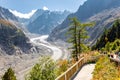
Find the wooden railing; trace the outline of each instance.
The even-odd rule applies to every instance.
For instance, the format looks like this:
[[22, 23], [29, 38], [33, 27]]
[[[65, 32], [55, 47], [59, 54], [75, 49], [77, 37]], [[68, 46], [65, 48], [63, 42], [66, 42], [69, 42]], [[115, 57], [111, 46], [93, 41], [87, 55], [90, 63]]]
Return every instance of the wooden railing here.
[[94, 61], [100, 57], [102, 55], [98, 55], [100, 56], [86, 58], [84, 57], [83, 57], [77, 62], [72, 66], [65, 72], [55, 79], [56, 80], [70, 80], [77, 72], [81, 67], [82, 69], [82, 67], [85, 63], [89, 63], [90, 60], [90, 62]]
[[54, 80], [70, 80], [71, 77], [78, 71], [81, 66], [82, 68], [82, 64], [83, 65], [85, 61], [85, 60], [83, 56], [81, 59], [72, 66], [65, 72]]

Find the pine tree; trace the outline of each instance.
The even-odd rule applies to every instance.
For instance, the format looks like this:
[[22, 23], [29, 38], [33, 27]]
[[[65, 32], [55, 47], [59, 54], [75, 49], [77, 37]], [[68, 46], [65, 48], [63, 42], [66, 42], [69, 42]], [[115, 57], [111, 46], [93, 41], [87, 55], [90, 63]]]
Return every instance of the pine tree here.
[[6, 71], [2, 78], [2, 80], [17, 80], [14, 72], [12, 69], [13, 68], [9, 68], [7, 71], [7, 73]]
[[74, 18], [70, 18], [71, 23], [70, 26], [71, 26], [68, 31], [69, 35], [70, 33], [70, 38], [68, 40], [69, 43], [72, 43], [72, 47], [69, 49], [73, 49], [72, 50], [73, 59], [74, 57], [77, 62], [78, 60], [78, 54], [82, 52], [83, 49], [81, 48], [86, 46], [84, 44], [85, 39], [87, 39], [89, 37], [86, 30], [86, 27], [91, 26], [93, 26], [93, 23], [82, 23], [84, 24], [80, 23], [80, 22], [75, 16]]
[[86, 27], [94, 26], [94, 23], [80, 23], [79, 21], [79, 26], [77, 28], [78, 32], [77, 37], [78, 35], [78, 53], [80, 53], [84, 50], [81, 48], [84, 48], [85, 44], [84, 46], [84, 41], [88, 38], [89, 38], [88, 34], [86, 30]]
[[111, 25], [111, 29], [110, 27], [109, 29], [104, 31], [104, 32], [100, 38], [98, 42], [97, 40], [97, 43], [91, 48], [94, 50], [99, 49], [99, 50], [105, 47], [105, 46], [109, 41], [110, 43], [115, 41], [116, 39], [120, 39], [120, 34], [119, 36], [120, 32], [120, 19], [117, 20], [115, 20], [112, 26]]
[[70, 18], [71, 24], [70, 23], [71, 28], [70, 26], [68, 33], [69, 31], [70, 37], [68, 40], [69, 43], [72, 43], [72, 47], [69, 49], [72, 49], [72, 54], [73, 58], [75, 58], [77, 62], [78, 60], [78, 48], [77, 35], [77, 28], [79, 25], [79, 20], [78, 22], [77, 18], [73, 17], [75, 18]]

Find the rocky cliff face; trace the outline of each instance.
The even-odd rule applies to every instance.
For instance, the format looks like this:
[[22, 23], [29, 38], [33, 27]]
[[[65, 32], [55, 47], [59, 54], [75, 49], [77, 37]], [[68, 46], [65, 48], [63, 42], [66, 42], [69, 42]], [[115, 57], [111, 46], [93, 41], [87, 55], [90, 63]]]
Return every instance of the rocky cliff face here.
[[57, 11], [47, 11], [49, 10], [45, 11], [40, 9], [38, 10], [37, 10], [35, 14], [30, 18], [29, 23], [27, 26], [28, 30], [32, 33], [35, 33], [43, 35], [48, 34], [59, 24], [63, 22], [62, 21], [66, 18], [69, 13], [68, 11], [61, 12]]
[[30, 48], [31, 50], [32, 46], [29, 42], [29, 40], [25, 35], [20, 29], [17, 29], [15, 25], [6, 20], [0, 19], [0, 51], [4, 53], [5, 54], [10, 54], [8, 55], [17, 54], [21, 54], [25, 53], [29, 54], [30, 52]]
[[48, 40], [53, 41], [60, 40], [58, 39], [62, 40], [67, 41], [65, 40], [69, 37], [64, 35], [67, 31], [69, 27], [69, 19], [70, 17], [74, 17], [76, 16], [80, 21], [84, 22], [88, 22], [92, 21], [96, 22], [95, 28], [94, 26], [92, 29], [88, 29], [88, 33], [91, 37], [91, 38], [87, 40], [92, 44], [94, 44], [97, 38], [103, 33], [103, 29], [105, 28], [109, 28], [115, 19], [116, 21], [116, 18], [120, 18], [120, 14], [119, 16], [120, 10], [120, 0], [88, 0], [81, 6], [80, 6], [77, 12], [69, 15], [64, 22], [55, 28], [50, 35], [50, 38], [49, 36]]

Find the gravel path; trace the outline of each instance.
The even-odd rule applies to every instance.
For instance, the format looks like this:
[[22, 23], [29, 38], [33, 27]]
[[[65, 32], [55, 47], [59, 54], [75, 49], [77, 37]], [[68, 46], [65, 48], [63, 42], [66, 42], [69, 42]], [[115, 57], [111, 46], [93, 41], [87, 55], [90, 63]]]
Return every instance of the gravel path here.
[[83, 67], [73, 80], [91, 80], [92, 78], [92, 73], [95, 67], [95, 64], [88, 64], [84, 66]]

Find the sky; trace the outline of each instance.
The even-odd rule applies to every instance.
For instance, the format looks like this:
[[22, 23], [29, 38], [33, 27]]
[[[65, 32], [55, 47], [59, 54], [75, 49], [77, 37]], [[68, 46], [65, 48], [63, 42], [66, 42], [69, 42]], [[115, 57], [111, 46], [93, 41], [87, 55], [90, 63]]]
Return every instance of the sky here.
[[67, 10], [73, 12], [77, 11], [77, 10], [81, 4], [82, 5], [84, 2], [85, 1], [87, 0], [0, 0], [0, 6], [2, 6], [2, 7], [10, 9], [11, 11], [15, 13], [19, 14], [23, 15], [21, 14], [26, 14], [27, 16], [27, 14], [31, 15], [35, 13], [34, 12], [38, 9], [42, 9], [46, 10], [57, 11], [55, 10], [60, 11]]

